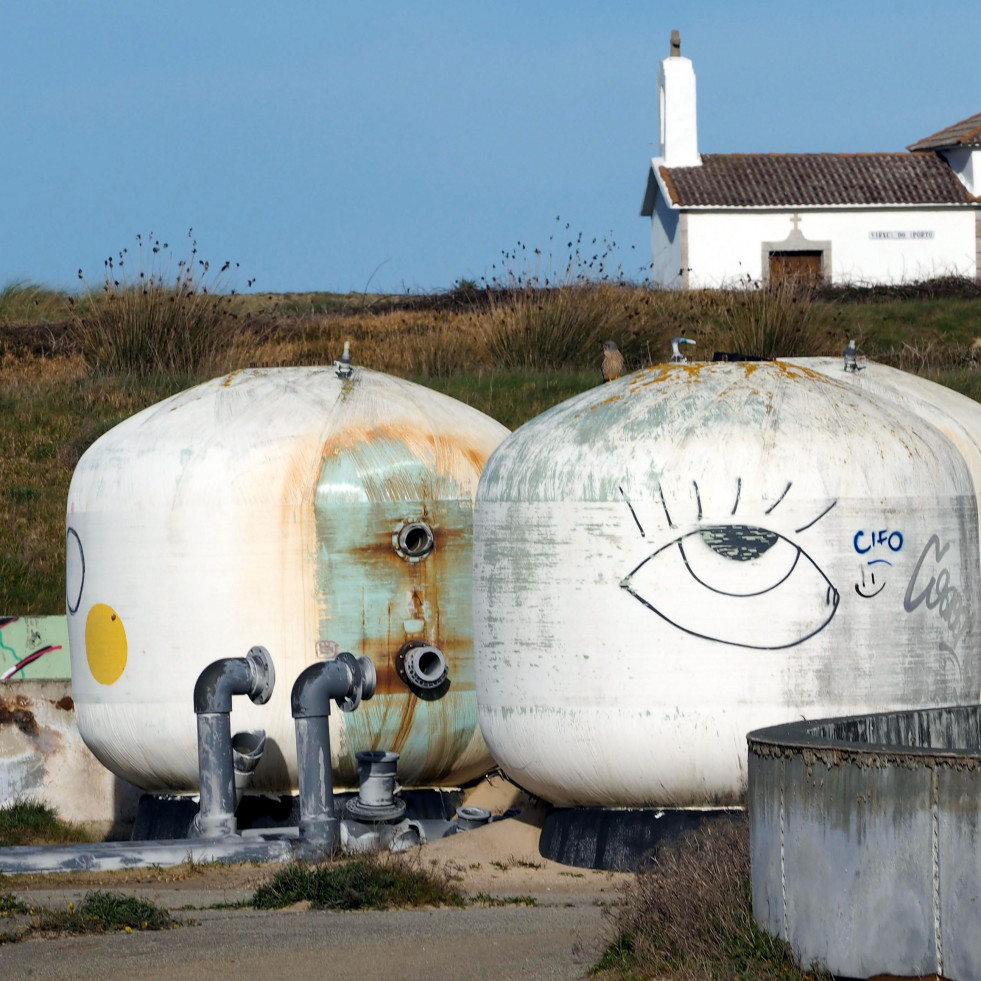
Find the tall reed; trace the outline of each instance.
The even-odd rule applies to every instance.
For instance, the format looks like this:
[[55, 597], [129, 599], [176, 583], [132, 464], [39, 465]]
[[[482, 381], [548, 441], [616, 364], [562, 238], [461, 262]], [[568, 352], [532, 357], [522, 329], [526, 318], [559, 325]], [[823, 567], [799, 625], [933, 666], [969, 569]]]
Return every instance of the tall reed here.
[[[87, 287], [82, 302], [71, 301], [72, 324], [70, 338], [94, 369], [103, 373], [123, 372], [143, 376], [166, 372], [188, 375], [206, 369], [219, 370], [227, 366], [227, 356], [234, 337], [236, 315], [231, 308], [232, 293], [223, 292], [225, 274], [234, 266], [229, 260], [213, 273], [209, 262], [198, 257], [198, 244], [189, 228], [189, 252], [172, 267], [173, 255], [168, 244], [152, 236], [137, 235], [136, 272], [130, 272], [128, 248], [105, 260], [103, 284], [97, 292]], [[81, 269], [78, 277], [86, 283]]]

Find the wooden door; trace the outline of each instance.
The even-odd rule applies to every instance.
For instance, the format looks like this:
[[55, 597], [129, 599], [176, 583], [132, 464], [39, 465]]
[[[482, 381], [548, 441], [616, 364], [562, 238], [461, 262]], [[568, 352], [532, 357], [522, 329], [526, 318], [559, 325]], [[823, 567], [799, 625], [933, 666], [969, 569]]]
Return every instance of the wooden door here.
[[818, 251], [770, 251], [769, 256], [769, 280], [772, 285], [788, 282], [797, 284], [816, 285], [822, 283], [822, 253]]

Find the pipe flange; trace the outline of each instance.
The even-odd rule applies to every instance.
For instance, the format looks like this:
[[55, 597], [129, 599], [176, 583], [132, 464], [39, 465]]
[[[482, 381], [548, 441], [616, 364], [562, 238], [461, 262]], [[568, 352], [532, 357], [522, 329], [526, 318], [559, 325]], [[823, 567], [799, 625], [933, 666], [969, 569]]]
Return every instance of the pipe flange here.
[[365, 682], [361, 661], [349, 652], [343, 651], [336, 656], [335, 660], [345, 665], [351, 673], [352, 681], [345, 698], [335, 699], [338, 706], [343, 712], [352, 712], [358, 708], [364, 694]]
[[403, 819], [406, 812], [406, 802], [399, 798], [393, 798], [390, 804], [378, 805], [371, 805], [363, 803], [358, 796], [347, 802], [346, 807], [347, 812], [353, 819], [363, 823], [388, 823]]
[[483, 826], [489, 823], [492, 816], [489, 810], [481, 807], [470, 805], [465, 805], [457, 808], [456, 812], [457, 820], [457, 825], [459, 830], [472, 830]]
[[401, 680], [420, 698], [426, 700], [435, 700], [441, 698], [449, 689], [448, 665], [445, 657], [440, 649], [423, 641], [408, 641], [397, 653], [395, 661], [396, 670]]
[[247, 661], [253, 674], [253, 683], [248, 695], [255, 704], [264, 704], [269, 701], [275, 686], [275, 671], [273, 659], [266, 648], [257, 645], [251, 648], [246, 656]]
[[370, 657], [366, 656], [361, 656], [357, 659], [361, 670], [362, 682], [362, 699], [369, 700], [374, 696], [377, 685], [377, 674], [374, 663]]

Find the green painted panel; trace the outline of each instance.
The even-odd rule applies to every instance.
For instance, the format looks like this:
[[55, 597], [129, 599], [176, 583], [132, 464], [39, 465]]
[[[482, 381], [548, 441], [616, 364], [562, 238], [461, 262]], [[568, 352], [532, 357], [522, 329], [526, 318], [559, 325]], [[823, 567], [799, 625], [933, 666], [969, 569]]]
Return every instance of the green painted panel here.
[[[377, 695], [345, 720], [347, 757], [340, 762], [338, 780], [356, 782], [355, 752], [365, 749], [384, 749], [400, 753], [399, 778], [406, 785], [434, 785], [459, 776], [457, 761], [478, 730], [474, 679], [472, 625], [472, 505], [469, 497], [445, 499], [428, 494], [433, 490], [454, 492], [455, 486], [446, 476], [432, 476], [417, 458], [398, 458], [391, 445], [386, 445], [383, 465], [367, 473], [368, 464], [382, 459], [365, 444], [363, 452], [328, 458], [322, 471], [316, 500], [316, 592], [320, 621], [318, 649], [325, 658], [343, 650], [372, 658], [378, 677]], [[436, 646], [445, 656], [449, 671], [450, 689], [434, 701], [418, 697], [399, 676], [397, 665], [399, 651], [411, 640]], [[411, 523], [423, 523], [432, 531], [433, 551], [416, 559], [401, 553], [398, 543], [400, 529]], [[353, 500], [352, 487], [361, 487], [370, 500]]]
[[0, 676], [16, 666], [23, 665], [9, 675], [9, 680], [40, 679], [67, 679], [71, 677], [68, 639], [67, 618], [63, 616], [0, 616]]

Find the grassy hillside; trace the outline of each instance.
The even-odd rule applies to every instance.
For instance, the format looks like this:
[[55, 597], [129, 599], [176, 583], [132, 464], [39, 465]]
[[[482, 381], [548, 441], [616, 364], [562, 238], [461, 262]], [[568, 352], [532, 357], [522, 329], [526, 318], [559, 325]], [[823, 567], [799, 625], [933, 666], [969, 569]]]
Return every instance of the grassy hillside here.
[[851, 337], [868, 356], [929, 377], [981, 398], [981, 289], [973, 282], [943, 281], [887, 290], [735, 290], [669, 293], [636, 286], [578, 281], [553, 290], [527, 285], [501, 289], [468, 288], [431, 296], [340, 295], [325, 293], [239, 296], [205, 291], [193, 283], [148, 283], [148, 288], [115, 286], [78, 298], [21, 282], [0, 290], [0, 433], [5, 451], [0, 458], [0, 613], [35, 614], [63, 612], [64, 509], [70, 475], [83, 450], [103, 432], [140, 409], [200, 381], [237, 367], [331, 363], [350, 339], [355, 363], [421, 382], [471, 404], [513, 428], [552, 405], [601, 382], [599, 366], [604, 339], [616, 339], [631, 370], [668, 360], [671, 337], [682, 332], [696, 341], [694, 357], [709, 360], [715, 350], [767, 356], [841, 353]]

